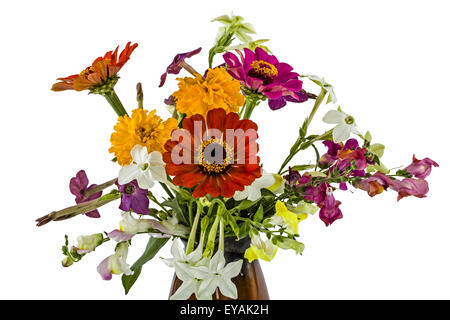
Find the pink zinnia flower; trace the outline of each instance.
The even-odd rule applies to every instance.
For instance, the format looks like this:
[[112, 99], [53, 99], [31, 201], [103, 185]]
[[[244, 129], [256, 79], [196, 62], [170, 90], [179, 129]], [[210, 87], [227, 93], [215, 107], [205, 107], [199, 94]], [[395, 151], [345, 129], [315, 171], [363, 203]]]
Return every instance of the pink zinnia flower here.
[[[302, 81], [298, 79], [299, 74], [292, 72], [293, 68], [289, 64], [279, 62], [277, 58], [258, 47], [254, 51], [244, 48], [244, 54], [238, 50], [236, 50], [240, 58], [230, 52], [223, 55], [228, 71], [232, 77], [238, 80], [241, 84], [258, 93], [262, 93], [270, 99], [274, 100], [284, 96], [289, 96], [299, 101], [302, 99], [296, 93], [302, 89]], [[275, 108], [280, 108], [277, 104]]]

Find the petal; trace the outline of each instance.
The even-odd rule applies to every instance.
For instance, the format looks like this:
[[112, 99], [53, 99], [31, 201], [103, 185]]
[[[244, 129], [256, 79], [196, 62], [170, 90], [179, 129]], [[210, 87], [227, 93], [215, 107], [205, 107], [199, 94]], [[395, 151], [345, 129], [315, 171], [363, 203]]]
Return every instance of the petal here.
[[344, 123], [344, 122], [346, 115], [345, 113], [337, 111], [338, 110], [331, 110], [327, 112], [323, 118], [323, 120], [325, 123], [332, 124], [337, 124]]
[[109, 238], [112, 239], [117, 242], [121, 242], [128, 241], [134, 237], [136, 235], [134, 234], [126, 233], [116, 229], [107, 234]]
[[243, 262], [243, 260], [237, 260], [239, 261], [232, 262], [228, 264], [227, 264], [222, 273], [222, 276], [225, 278], [231, 278], [229, 279], [236, 277], [240, 272], [242, 268]]
[[154, 185], [154, 180], [151, 175], [149, 171], [147, 169], [147, 171], [140, 173], [137, 177], [137, 182], [140, 188], [145, 189], [151, 189]]
[[100, 274], [103, 280], [110, 280], [112, 279], [112, 275], [110, 267], [110, 260], [112, 256], [109, 256], [100, 263], [97, 268], [98, 273]]
[[121, 168], [119, 172], [118, 181], [119, 184], [123, 185], [128, 183], [135, 179], [139, 174], [140, 169], [136, 164], [132, 164]]
[[238, 298], [236, 285], [229, 279], [220, 279], [218, 286], [220, 291], [223, 295], [232, 299], [236, 299]]
[[136, 145], [132, 148], [131, 153], [131, 155], [133, 159], [138, 165], [141, 164], [146, 163], [149, 157], [148, 155], [147, 148], [144, 146], [140, 145]]
[[333, 131], [333, 139], [335, 143], [343, 142], [343, 141], [347, 140], [350, 136], [350, 135], [352, 128], [353, 127], [346, 124], [340, 124], [336, 126]]
[[180, 287], [178, 289], [170, 298], [170, 300], [186, 300], [194, 293], [195, 293], [197, 285], [196, 282], [198, 282], [194, 279], [190, 280], [192, 281], [184, 281]]

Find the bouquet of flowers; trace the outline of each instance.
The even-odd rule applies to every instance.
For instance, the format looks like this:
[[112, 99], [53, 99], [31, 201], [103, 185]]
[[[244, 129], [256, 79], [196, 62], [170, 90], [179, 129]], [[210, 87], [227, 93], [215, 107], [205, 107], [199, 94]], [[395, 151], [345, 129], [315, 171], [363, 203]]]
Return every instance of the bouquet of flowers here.
[[[142, 86], [137, 84], [137, 106], [129, 115], [113, 88], [119, 79], [118, 74], [138, 45], [128, 43], [120, 53], [117, 48], [94, 60], [91, 66], [77, 74], [59, 79], [52, 87], [53, 91], [76, 90], [103, 95], [119, 117], [110, 138], [110, 151], [119, 168], [116, 177], [102, 184], [91, 184], [84, 170], [79, 171], [70, 181], [70, 191], [75, 197], [76, 205], [37, 218], [37, 226], [82, 215], [92, 218], [100, 218], [99, 207], [117, 200], [122, 217], [117, 230], [78, 237], [76, 245], [70, 246], [67, 235], [62, 249], [64, 256], [62, 265], [67, 268], [108, 241], [115, 243], [115, 250], [98, 265], [97, 271], [104, 280], [111, 280], [113, 274], [121, 276], [126, 294], [138, 278], [145, 263], [151, 260], [163, 246], [172, 238], [171, 258], [163, 258], [164, 263], [173, 268], [180, 283], [170, 299], [210, 299], [219, 291], [225, 298], [240, 298], [235, 279], [240, 276], [243, 264], [257, 263], [257, 259], [271, 261], [279, 249], [302, 253], [305, 245], [299, 241], [299, 223], [315, 213], [327, 227], [343, 217], [340, 201], [335, 198], [335, 190], [360, 189], [373, 197], [388, 189], [397, 192], [399, 200], [407, 196], [425, 197], [429, 186], [425, 179], [438, 164], [429, 158], [420, 160], [413, 156], [412, 163], [401, 169], [391, 170], [381, 162], [385, 147], [381, 143], [373, 143], [370, 132], [360, 133], [354, 118], [335, 105], [337, 101], [333, 86], [319, 76], [298, 74], [288, 63], [279, 61], [265, 45], [268, 40], [253, 40], [254, 29], [241, 16], [220, 16], [213, 20], [222, 24], [214, 44], [208, 55], [209, 69], [198, 71], [186, 61], [191, 57], [201, 53], [201, 48], [176, 55], [161, 77], [159, 87], [163, 86], [171, 75], [184, 72], [186, 76], [177, 78], [178, 88], [164, 101], [171, 115], [166, 120], [144, 108]], [[258, 126], [251, 118], [253, 112], [265, 107], [266, 101], [269, 108], [275, 111], [290, 104], [311, 103], [311, 110], [299, 125], [298, 135], [279, 168], [264, 168], [258, 154]], [[134, 236], [149, 235], [148, 244], [140, 258], [130, 266], [126, 259]], [[326, 132], [315, 134], [309, 132], [310, 124], [321, 105], [332, 106], [322, 120], [331, 126]], [[308, 163], [292, 163], [297, 153], [313, 148], [316, 157]], [[231, 258], [226, 254], [229, 248], [246, 239], [241, 256]], [[305, 91], [302, 87], [305, 80], [318, 87], [315, 93]]]

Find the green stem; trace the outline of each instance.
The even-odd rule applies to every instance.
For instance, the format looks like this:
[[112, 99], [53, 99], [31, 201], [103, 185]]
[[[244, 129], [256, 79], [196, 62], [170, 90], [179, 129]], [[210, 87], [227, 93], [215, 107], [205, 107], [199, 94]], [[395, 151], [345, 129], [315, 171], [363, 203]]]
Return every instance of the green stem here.
[[166, 184], [160, 182], [160, 184], [167, 194], [168, 194], [169, 198], [173, 199], [174, 197], [174, 196], [170, 190], [167, 186]]
[[211, 257], [214, 251], [216, 235], [220, 220], [221, 222], [222, 216], [223, 208], [220, 206], [216, 215], [216, 217], [208, 235], [208, 239], [203, 256], [207, 258]]
[[111, 91], [106, 92], [102, 94], [106, 99], [108, 102], [112, 107], [117, 114], [118, 116], [122, 116], [127, 115], [127, 113], [120, 100], [114, 90], [113, 88]]
[[244, 106], [241, 108], [245, 109], [242, 119], [249, 119], [254, 109], [259, 103], [259, 99], [254, 97], [248, 96], [246, 96], [246, 98]]
[[303, 125], [300, 131], [303, 131], [303, 135], [299, 135], [299, 136], [293, 145], [290, 150], [290, 153], [283, 162], [278, 172], [279, 175], [282, 172], [284, 168], [301, 149], [300, 147], [306, 136], [307, 130], [312, 120], [318, 109], [325, 97], [327, 93], [326, 91], [322, 89], [320, 93], [317, 97], [315, 101], [314, 105], [310, 113], [310, 114]]
[[219, 241], [219, 251], [220, 249], [223, 253], [224, 251], [224, 223], [222, 217], [220, 220], [220, 224]]
[[186, 254], [190, 254], [193, 250], [199, 221], [202, 210], [203, 209], [200, 203], [198, 201], [197, 204], [197, 212], [195, 217], [194, 220], [186, 248]]

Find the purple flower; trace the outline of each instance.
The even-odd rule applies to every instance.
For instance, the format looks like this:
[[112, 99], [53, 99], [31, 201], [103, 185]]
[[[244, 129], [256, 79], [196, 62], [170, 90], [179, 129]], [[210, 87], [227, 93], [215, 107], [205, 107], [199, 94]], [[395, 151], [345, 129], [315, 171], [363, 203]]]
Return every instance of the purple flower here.
[[298, 171], [294, 170], [293, 171], [291, 167], [289, 167], [289, 173], [283, 177], [286, 181], [286, 183], [290, 186], [296, 186], [300, 180], [301, 179], [301, 175]]
[[429, 191], [429, 187], [427, 181], [422, 179], [405, 178], [401, 181], [396, 179], [393, 183], [392, 189], [398, 192], [398, 201], [404, 197], [410, 196], [414, 196], [420, 198], [426, 197], [426, 195]]
[[317, 204], [317, 205], [321, 205], [325, 199], [327, 189], [329, 188], [329, 184], [326, 182], [322, 182], [318, 187], [310, 186], [306, 187], [304, 196], [305, 200], [311, 201]]
[[[71, 178], [69, 186], [71, 193], [76, 196], [75, 200], [77, 204], [78, 204], [93, 200], [100, 198], [102, 194], [102, 191], [100, 191], [91, 195], [86, 198], [85, 195], [86, 192], [97, 186], [96, 184], [90, 185], [88, 188], [89, 181], [86, 174], [84, 170], [80, 170], [75, 177]], [[87, 216], [93, 218], [99, 218], [100, 216], [98, 210], [94, 210], [90, 212], [84, 214]]]
[[181, 65], [184, 60], [193, 56], [199, 53], [201, 53], [200, 52], [202, 48], [201, 47], [197, 49], [189, 52], [177, 54], [174, 58], [171, 64], [167, 67], [166, 72], [161, 75], [161, 79], [159, 87], [163, 86], [166, 80], [168, 74], [177, 74], [181, 71], [182, 67]]
[[288, 63], [280, 63], [276, 57], [269, 54], [261, 48], [257, 47], [254, 52], [244, 47], [244, 54], [238, 50], [235, 51], [240, 55], [240, 60], [234, 53], [228, 52], [222, 56], [227, 64], [227, 70], [232, 77], [238, 80], [241, 84], [254, 91], [263, 94], [272, 100], [285, 96], [290, 96], [298, 101], [302, 98], [295, 94], [302, 89], [302, 81], [298, 79], [298, 74], [292, 71], [293, 69]]
[[325, 224], [327, 226], [331, 225], [335, 220], [343, 218], [341, 210], [339, 209], [340, 201], [336, 201], [333, 195], [333, 191], [331, 187], [327, 187], [327, 189], [325, 193], [325, 197], [323, 203], [319, 205], [320, 209], [319, 216], [320, 218]]
[[376, 195], [381, 193], [389, 187], [392, 187], [394, 184], [393, 180], [384, 174], [379, 172], [377, 172], [370, 177], [366, 179], [364, 179], [355, 183], [355, 187], [367, 191], [368, 195], [372, 197]]
[[149, 207], [148, 190], [144, 189], [141, 189], [138, 185], [136, 180], [134, 180], [129, 183], [122, 185], [120, 185], [116, 180], [116, 184], [119, 190], [122, 194], [121, 199], [121, 203], [119, 207], [122, 210], [127, 212], [131, 209], [136, 213], [145, 215], [149, 215]]
[[408, 166], [404, 169], [407, 171], [411, 174], [417, 178], [422, 179], [426, 178], [431, 172], [433, 166], [438, 167], [440, 166], [434, 161], [429, 158], [425, 158], [421, 160], [418, 160], [413, 154], [413, 162]]
[[308, 100], [308, 96], [304, 90], [300, 90], [300, 91], [294, 93], [298, 96], [298, 99], [296, 99], [291, 96], [282, 96], [276, 99], [269, 99], [268, 103], [269, 107], [273, 110], [277, 110], [282, 108], [283, 107], [289, 102], [300, 103], [305, 102]]

